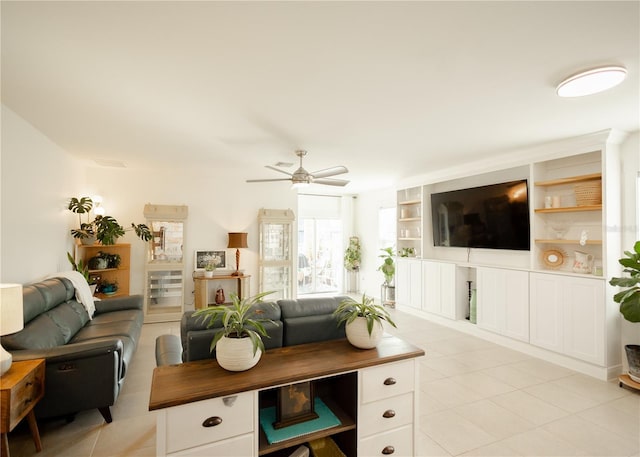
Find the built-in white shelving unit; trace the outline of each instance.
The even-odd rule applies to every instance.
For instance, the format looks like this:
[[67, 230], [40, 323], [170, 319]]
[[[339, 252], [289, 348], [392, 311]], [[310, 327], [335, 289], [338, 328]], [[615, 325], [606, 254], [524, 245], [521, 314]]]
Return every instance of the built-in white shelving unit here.
[[[397, 189], [397, 251], [407, 247], [415, 249], [416, 258], [397, 258], [396, 301], [398, 306], [495, 341], [503, 343], [603, 379], [615, 377], [621, 371], [621, 358], [618, 309], [612, 298], [615, 292], [605, 279], [621, 272], [617, 260], [621, 251], [621, 227], [618, 147], [626, 135], [613, 131], [604, 131], [522, 151], [492, 164], [468, 164], [466, 175], [456, 168], [449, 179], [443, 174], [422, 184]], [[432, 193], [473, 187], [525, 178], [528, 184], [530, 231], [530, 251], [517, 251], [433, 246], [430, 200]], [[469, 282], [477, 292], [477, 326], [468, 322]], [[586, 259], [589, 268], [577, 268], [576, 259]]]

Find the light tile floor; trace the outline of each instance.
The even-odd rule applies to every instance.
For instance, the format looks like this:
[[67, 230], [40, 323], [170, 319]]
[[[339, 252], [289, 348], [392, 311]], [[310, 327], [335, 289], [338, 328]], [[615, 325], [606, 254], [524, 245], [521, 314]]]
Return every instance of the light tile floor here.
[[[640, 394], [619, 388], [617, 382], [604, 382], [477, 338], [438, 325], [394, 309], [393, 315], [399, 329], [389, 331], [425, 349], [427, 355], [420, 360], [420, 382], [418, 456], [640, 456]], [[155, 456], [155, 413], [148, 411], [151, 376], [155, 365], [154, 354], [155, 337], [167, 333], [179, 334], [179, 323], [145, 324], [140, 343], [122, 392], [112, 411], [114, 422], [106, 425], [97, 410], [78, 413], [74, 422], [67, 424], [63, 421], [39, 421], [44, 451], [36, 453], [27, 428], [23, 423], [9, 436], [11, 456], [67, 457]]]

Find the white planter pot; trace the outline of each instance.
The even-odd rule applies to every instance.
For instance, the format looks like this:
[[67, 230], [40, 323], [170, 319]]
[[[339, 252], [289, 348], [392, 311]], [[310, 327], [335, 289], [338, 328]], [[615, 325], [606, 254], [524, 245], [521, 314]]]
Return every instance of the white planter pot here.
[[204, 271], [204, 277], [208, 278], [212, 278], [214, 275], [214, 271]]
[[383, 335], [383, 327], [381, 322], [374, 322], [371, 334], [370, 336], [367, 329], [367, 323], [365, 317], [357, 317], [354, 321], [346, 325], [345, 329], [348, 341], [354, 346], [363, 349], [370, 349], [376, 347]]
[[258, 347], [254, 357], [252, 342], [250, 338], [231, 338], [224, 336], [216, 343], [216, 359], [221, 367], [229, 371], [244, 371], [249, 369], [256, 365], [261, 358], [262, 352]]

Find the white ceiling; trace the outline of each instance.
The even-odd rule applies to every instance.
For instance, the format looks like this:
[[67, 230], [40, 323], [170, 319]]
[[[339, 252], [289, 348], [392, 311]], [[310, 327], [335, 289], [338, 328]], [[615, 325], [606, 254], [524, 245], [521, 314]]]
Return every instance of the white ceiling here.
[[[353, 193], [376, 186], [392, 185], [396, 180], [526, 146], [611, 128], [633, 131], [640, 129], [639, 108], [640, 2], [518, 2], [13, 2], [1, 1], [2, 41], [2, 102], [72, 154], [90, 159], [120, 162], [131, 168], [156, 167], [241, 168], [242, 179], [283, 177], [263, 167], [280, 161], [295, 162], [294, 149], [308, 149], [305, 168], [310, 171], [344, 164], [351, 172], [341, 176], [352, 181], [343, 191]], [[627, 81], [611, 91], [578, 99], [561, 99], [555, 95], [555, 86], [567, 75], [602, 64], [621, 64], [629, 70]], [[253, 186], [283, 186], [287, 183], [261, 183]]]

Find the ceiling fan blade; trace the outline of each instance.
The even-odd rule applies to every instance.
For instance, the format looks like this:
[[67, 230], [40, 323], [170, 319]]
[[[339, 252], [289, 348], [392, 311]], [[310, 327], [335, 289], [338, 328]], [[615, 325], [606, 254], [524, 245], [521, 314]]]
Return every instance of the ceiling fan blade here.
[[272, 170], [288, 175], [288, 176], [292, 176], [292, 174], [290, 173], [275, 167], [268, 165], [265, 166], [265, 167]]
[[313, 179], [312, 182], [314, 184], [330, 185], [335, 186], [344, 186], [346, 185], [351, 181], [339, 179], [325, 178], [320, 178], [318, 179]]
[[246, 180], [247, 183], [264, 182], [286, 181], [291, 181], [291, 178], [277, 178], [273, 179], [256, 179]]
[[337, 175], [349, 172], [347, 168], [343, 166], [336, 166], [333, 167], [317, 171], [310, 173], [314, 178], [323, 178]]

